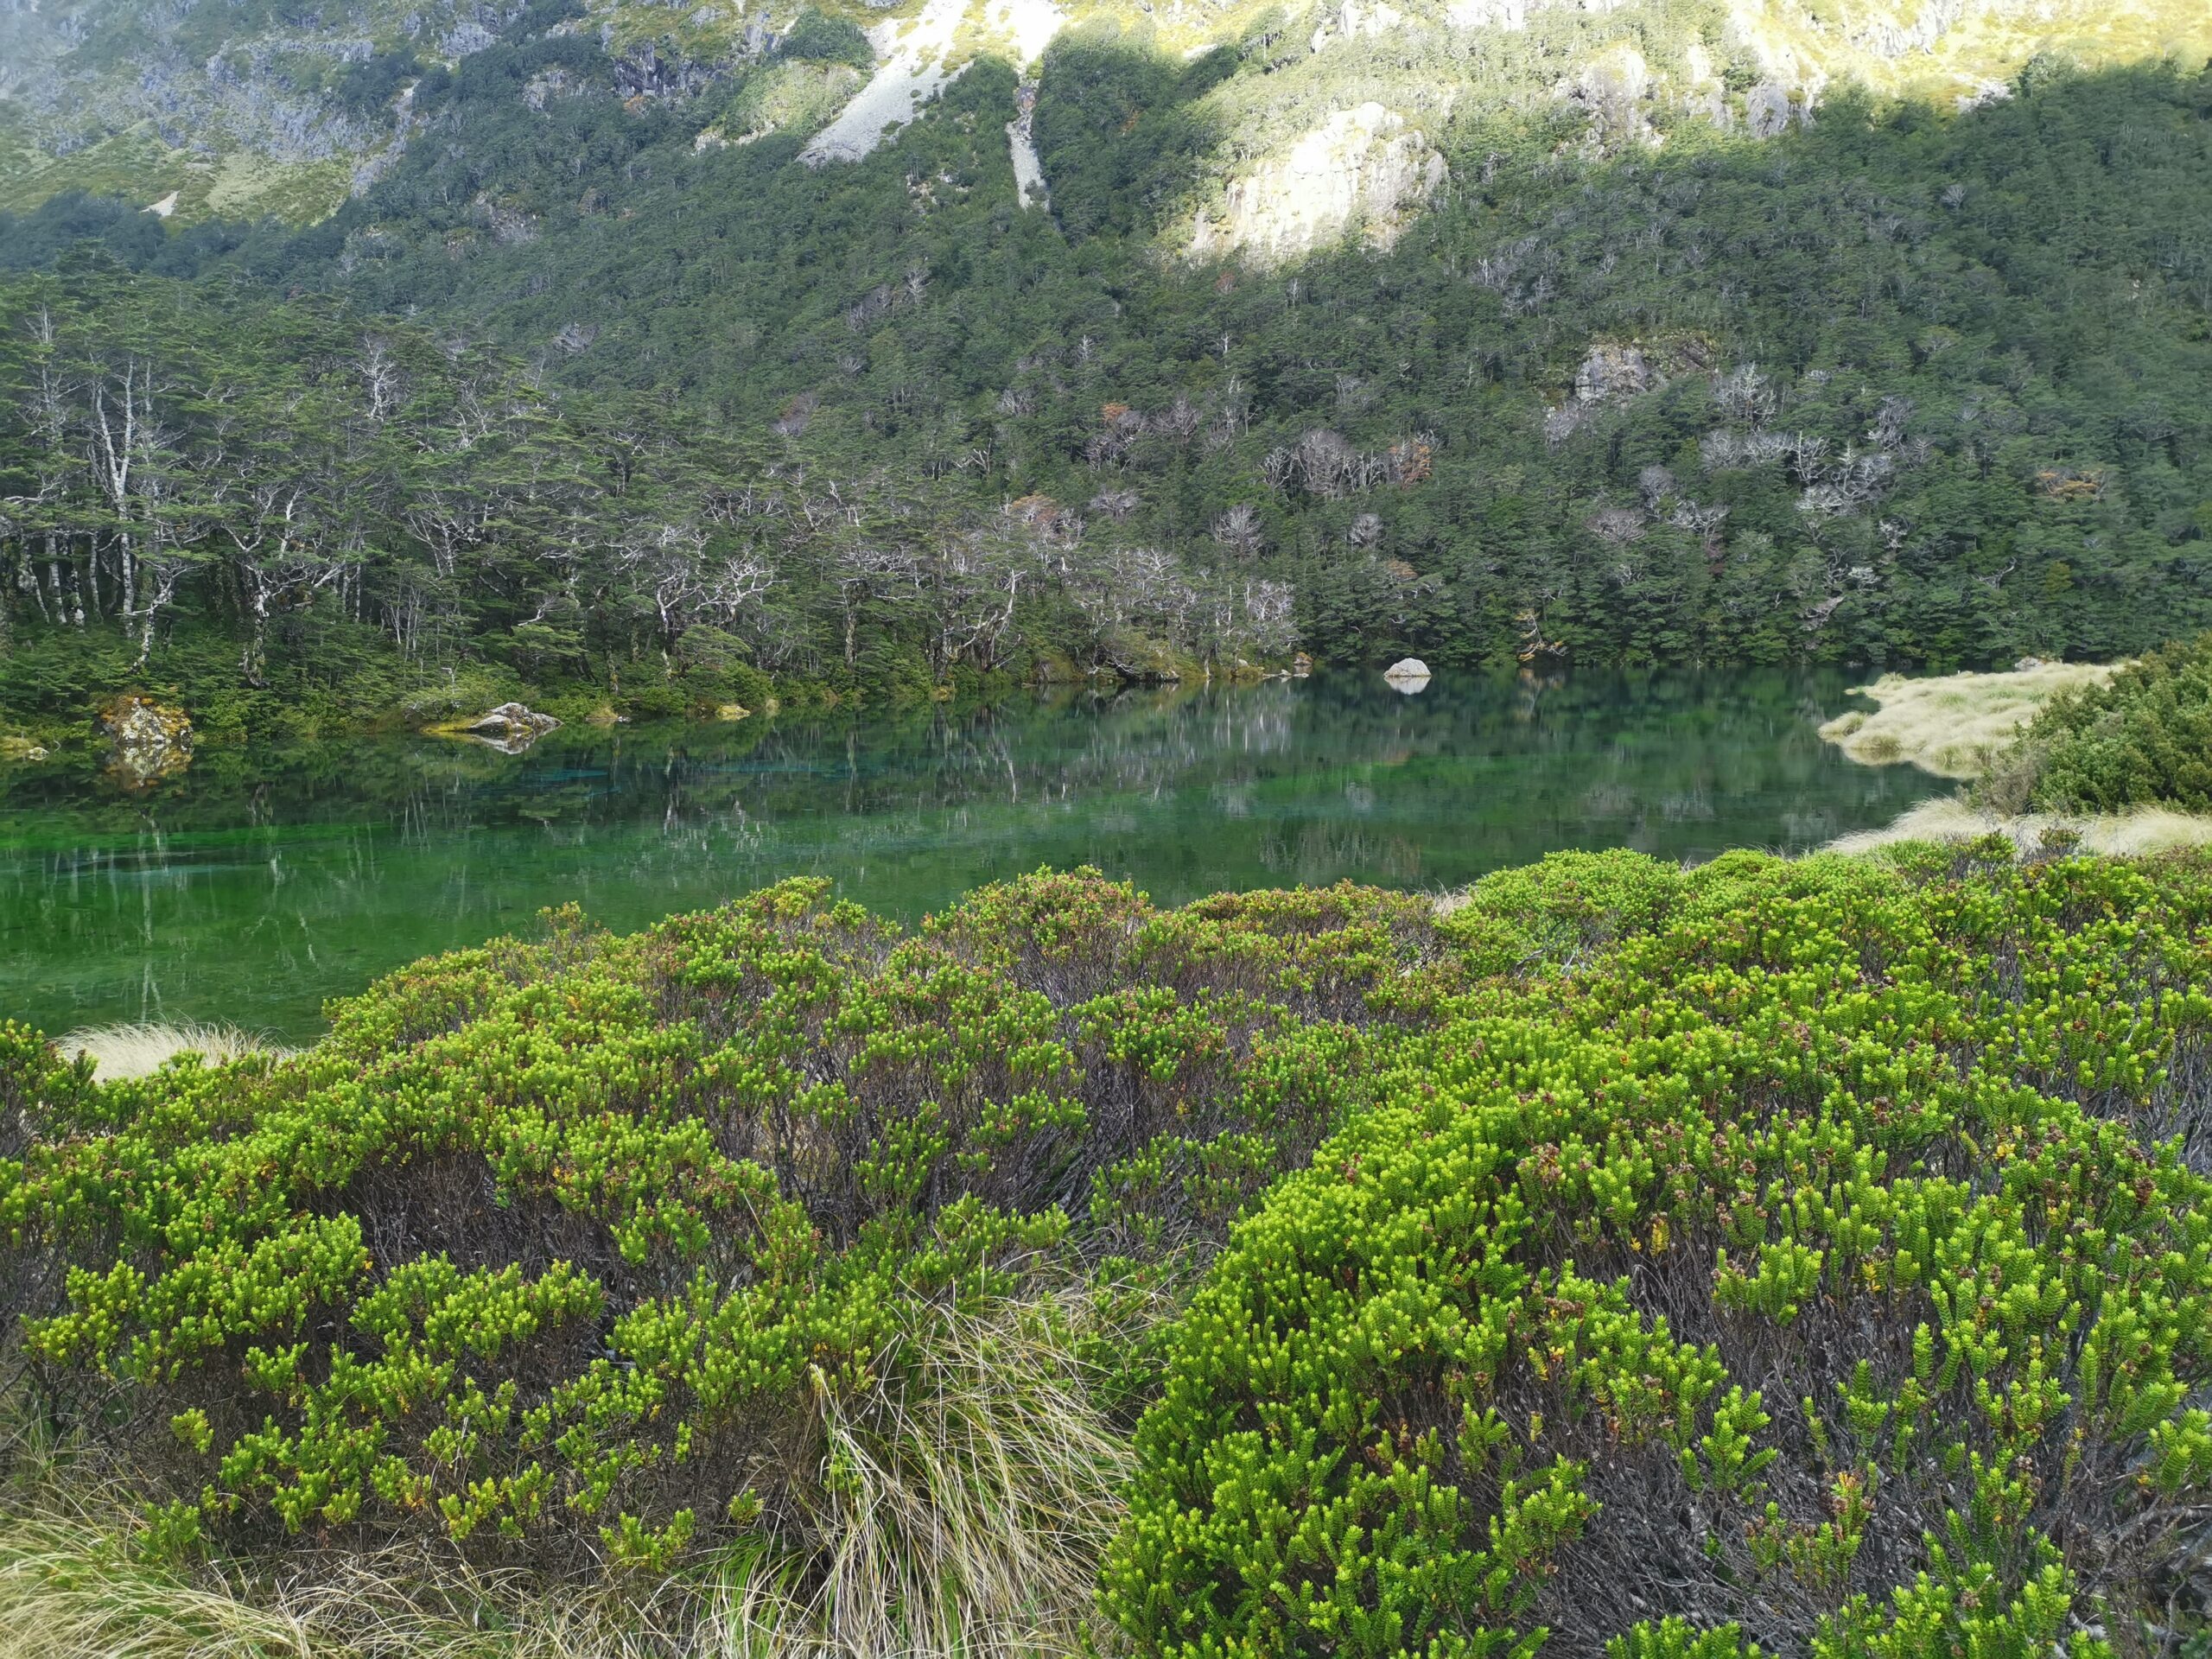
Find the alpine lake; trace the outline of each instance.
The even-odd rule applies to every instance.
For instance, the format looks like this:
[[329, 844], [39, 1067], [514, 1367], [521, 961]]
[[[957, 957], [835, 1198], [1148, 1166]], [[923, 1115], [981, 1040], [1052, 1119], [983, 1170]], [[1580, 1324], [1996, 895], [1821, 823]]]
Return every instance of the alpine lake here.
[[827, 876], [840, 893], [909, 924], [981, 884], [1039, 868], [1094, 865], [1170, 904], [1221, 889], [1354, 881], [1438, 893], [1558, 849], [1623, 847], [1693, 861], [1738, 846], [1797, 852], [1890, 819], [1950, 785], [1907, 767], [1866, 768], [1817, 738], [1818, 724], [1852, 706], [1846, 674], [1715, 673], [1651, 676], [1437, 677], [1412, 696], [1348, 672], [1247, 686], [1047, 694], [983, 709], [556, 730], [518, 755], [467, 741], [394, 736], [269, 754], [203, 744], [187, 771], [133, 794], [86, 760], [0, 771], [0, 1014], [54, 1033], [129, 1020], [222, 1022], [294, 1043], [324, 1029], [323, 1005], [419, 957], [537, 928], [540, 909], [575, 901], [592, 921], [623, 931], [793, 876]]

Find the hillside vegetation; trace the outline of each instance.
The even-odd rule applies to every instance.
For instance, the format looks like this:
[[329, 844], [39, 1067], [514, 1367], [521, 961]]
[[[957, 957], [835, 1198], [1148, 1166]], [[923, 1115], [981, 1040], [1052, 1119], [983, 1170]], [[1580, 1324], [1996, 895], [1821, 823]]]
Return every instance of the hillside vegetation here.
[[[676, 1649], [748, 1626], [755, 1650], [1068, 1653], [1095, 1639], [1148, 1653], [2108, 1654], [2174, 1651], [2205, 1627], [2192, 1554], [2212, 1459], [2206, 1280], [2212, 1268], [2203, 1086], [2212, 866], [2065, 859], [2023, 866], [1990, 847], [1794, 863], [1738, 854], [1689, 872], [1630, 855], [1567, 855], [1484, 880], [1442, 921], [1421, 901], [1349, 889], [1220, 898], [1169, 912], [1088, 873], [990, 887], [907, 936], [799, 882], [621, 939], [558, 917], [549, 936], [420, 963], [345, 1006], [315, 1050], [102, 1085], [18, 1029], [0, 1070], [0, 1189], [17, 1397], [48, 1428], [20, 1446], [0, 1629], [29, 1607], [111, 1644], [150, 1621], [288, 1616], [339, 1650], [332, 1551], [376, 1575], [355, 1618], [425, 1630], [473, 1599], [531, 1644], [582, 1605], [637, 1605], [631, 1641]], [[31, 1516], [95, 1484], [136, 1494], [115, 1543], [60, 1548]]]
[[[39, 732], [81, 726], [88, 699], [145, 683], [223, 708], [229, 725], [423, 715], [408, 699], [440, 685], [645, 715], [828, 690], [877, 702], [972, 690], [990, 676], [1191, 677], [1283, 666], [1297, 647], [1339, 663], [1850, 663], [1983, 667], [2028, 655], [2110, 660], [2207, 622], [2212, 91], [2196, 58], [2085, 69], [2057, 49], [2019, 60], [1974, 109], [1897, 78], [1942, 54], [1899, 50], [1878, 96], [1838, 79], [1813, 104], [1777, 67], [1784, 39], [1705, 6], [1654, 3], [1504, 19], [1261, 20], [1215, 46], [1090, 15], [1020, 63], [985, 41], [918, 118], [861, 161], [808, 165], [809, 126], [874, 60], [849, 19], [783, 20], [726, 73], [633, 86], [639, 60], [571, 15], [534, 8], [407, 84], [413, 137], [330, 218], [304, 231], [240, 218], [162, 222], [129, 201], [61, 194], [4, 226], [0, 288], [0, 610], [16, 662], [0, 698]], [[1021, 206], [1008, 124], [1024, 121], [1050, 202]]]
[[[1314, 57], [1351, 58], [1422, 126], [1465, 93], [1465, 75], [1447, 60], [1408, 61], [1407, 46], [1537, 35], [1578, 96], [1626, 107], [1726, 114], [1749, 93], [1753, 120], [1789, 119], [1790, 106], [1845, 80], [1944, 104], [1989, 95], [2037, 53], [2064, 52], [2093, 67], [2212, 50], [2212, 22], [2186, 0], [1981, 0], [1931, 9], [1893, 0], [1858, 0], [1847, 6], [1756, 0], [1726, 8], [1670, 0], [1644, 7], [1656, 27], [1583, 45], [1574, 9], [1517, 0], [1282, 7], [1247, 0], [1201, 8], [1096, 0], [1014, 4], [991, 0], [662, 7], [626, 0], [545, 0], [495, 13], [446, 0], [425, 6], [358, 0], [341, 13], [257, 3], [152, 5], [143, 0], [61, 0], [0, 15], [0, 206], [26, 209], [72, 189], [103, 192], [190, 220], [275, 214], [296, 223], [324, 218], [432, 130], [410, 92], [496, 48], [517, 19], [594, 44], [613, 67], [620, 95], [639, 105], [684, 104], [734, 84], [755, 122], [731, 129], [730, 138], [766, 125], [815, 132], [845, 105], [907, 112], [856, 94], [867, 71], [918, 48], [954, 71], [980, 55], [1024, 64], [1069, 24], [1128, 30], [1177, 55], [1264, 39], [1276, 75]], [[1255, 106], [1279, 120], [1311, 95], [1307, 85], [1226, 99], [1216, 122], [1253, 128]], [[794, 40], [847, 67], [844, 74], [779, 73]]]

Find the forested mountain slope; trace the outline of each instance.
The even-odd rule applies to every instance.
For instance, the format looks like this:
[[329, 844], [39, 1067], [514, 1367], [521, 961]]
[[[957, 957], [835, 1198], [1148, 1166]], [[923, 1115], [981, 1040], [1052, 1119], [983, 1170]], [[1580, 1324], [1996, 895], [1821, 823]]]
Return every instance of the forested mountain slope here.
[[[141, 671], [224, 681], [249, 701], [283, 681], [443, 683], [461, 668], [659, 705], [762, 695], [761, 674], [893, 696], [995, 671], [1160, 672], [1283, 659], [1294, 645], [1347, 662], [1414, 651], [1441, 663], [1831, 660], [1953, 664], [2126, 652], [2211, 620], [2212, 96], [2200, 8], [1643, 6], [1084, 11], [995, 6], [898, 19], [699, 10], [680, 23], [542, 2], [466, 35], [364, 33], [315, 107], [362, 107], [344, 205], [308, 226], [245, 218], [188, 190], [166, 221], [133, 199], [62, 193], [0, 225], [12, 412], [0, 453], [11, 669], [0, 698], [50, 716]], [[48, 61], [93, 110], [100, 81], [82, 42]], [[7, 175], [26, 206], [63, 175], [41, 162]], [[10, 118], [56, 95], [15, 79]], [[210, 152], [246, 153], [211, 120]]]

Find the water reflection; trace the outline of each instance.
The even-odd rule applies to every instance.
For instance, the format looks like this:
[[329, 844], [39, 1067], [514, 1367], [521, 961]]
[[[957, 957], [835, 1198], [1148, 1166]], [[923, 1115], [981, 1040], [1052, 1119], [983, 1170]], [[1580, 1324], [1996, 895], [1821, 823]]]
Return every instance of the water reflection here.
[[1097, 699], [1073, 695], [972, 714], [935, 709], [898, 720], [557, 731], [518, 756], [432, 740], [392, 740], [266, 757], [205, 747], [190, 772], [128, 798], [91, 771], [45, 767], [0, 779], [0, 1012], [54, 1028], [124, 1018], [227, 1019], [298, 1037], [318, 1027], [320, 1002], [415, 957], [531, 925], [538, 907], [569, 900], [622, 929], [795, 874], [824, 874], [861, 900], [909, 920], [980, 882], [1047, 864], [1097, 863], [1172, 902], [1219, 887], [1354, 880], [1439, 888], [1562, 846], [1628, 845], [1667, 856], [1702, 857], [1734, 844], [1799, 849], [1891, 817], [1941, 786], [1909, 772], [1856, 768], [1815, 736], [1816, 724], [1844, 706], [1843, 681], [1769, 674], [1661, 678], [1433, 678], [1416, 699], [1348, 677]]

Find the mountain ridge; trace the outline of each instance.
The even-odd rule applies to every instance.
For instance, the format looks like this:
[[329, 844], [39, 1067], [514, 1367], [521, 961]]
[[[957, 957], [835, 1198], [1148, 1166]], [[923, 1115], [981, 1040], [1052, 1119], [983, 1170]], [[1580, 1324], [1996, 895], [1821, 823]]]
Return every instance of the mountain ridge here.
[[[1350, 96], [1300, 130], [1309, 138], [1333, 118], [1379, 100], [1397, 121], [1433, 126], [1463, 99], [1497, 101], [1484, 78], [1492, 60], [1503, 67], [1506, 101], [1559, 100], [1589, 111], [1599, 143], [1664, 143], [1660, 123], [1684, 114], [1763, 135], [1781, 130], [1840, 85], [1953, 106], [2006, 94], [2011, 80], [2037, 54], [2060, 54], [2082, 67], [2212, 53], [2212, 17], [2183, 0], [1920, 0], [1915, 4], [1803, 0], [1531, 6], [1526, 0], [1280, 4], [1054, 4], [1049, 0], [925, 0], [881, 8], [836, 0], [780, 15], [772, 5], [703, 3], [678, 18], [635, 0], [539, 0], [529, 7], [353, 5], [334, 21], [315, 7], [138, 6], [130, 0], [92, 0], [60, 8], [16, 3], [0, 20], [0, 207], [21, 212], [72, 188], [118, 195], [149, 209], [174, 192], [181, 219], [267, 213], [309, 223], [366, 190], [395, 162], [419, 124], [410, 107], [422, 75], [449, 74], [499, 41], [536, 35], [593, 40], [607, 58], [611, 93], [626, 100], [686, 99], [776, 70], [793, 35], [829, 35], [864, 79], [838, 96], [783, 99], [812, 161], [857, 159], [980, 55], [1032, 66], [1067, 29], [1111, 28], [1185, 60], [1225, 48], [1264, 73], [1391, 97]], [[1261, 99], [1236, 99], [1234, 113], [1267, 127], [1274, 105], [1312, 107], [1316, 87], [1294, 84]], [[1232, 150], [1249, 152], [1249, 126], [1227, 125]], [[1270, 158], [1280, 163], [1299, 139], [1276, 132]], [[1235, 191], [1233, 155], [1215, 185]]]

